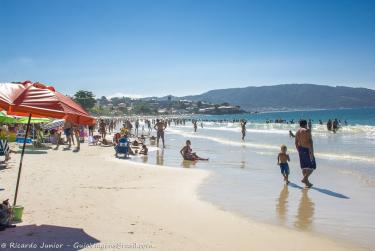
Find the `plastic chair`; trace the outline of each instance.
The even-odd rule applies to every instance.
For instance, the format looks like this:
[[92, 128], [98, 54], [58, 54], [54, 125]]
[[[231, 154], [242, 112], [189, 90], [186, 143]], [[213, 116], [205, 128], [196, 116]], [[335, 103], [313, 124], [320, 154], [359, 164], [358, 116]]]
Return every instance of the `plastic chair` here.
[[120, 138], [119, 141], [118, 145], [115, 147], [116, 153], [116, 157], [118, 157], [118, 154], [124, 154], [126, 158], [127, 156], [128, 158], [129, 149], [128, 145], [128, 141], [127, 138]]

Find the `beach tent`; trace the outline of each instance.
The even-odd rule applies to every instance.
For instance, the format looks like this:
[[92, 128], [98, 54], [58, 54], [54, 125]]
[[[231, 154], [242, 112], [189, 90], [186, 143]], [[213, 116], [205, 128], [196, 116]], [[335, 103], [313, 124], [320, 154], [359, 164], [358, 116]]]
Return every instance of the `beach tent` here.
[[95, 124], [96, 122], [95, 118], [89, 115], [83, 108], [68, 97], [56, 91], [54, 87], [50, 86], [46, 86], [40, 83], [33, 83], [29, 80], [24, 82], [10, 83], [0, 83], [0, 107], [6, 111], [8, 115], [27, 116], [28, 118], [24, 142], [22, 149], [19, 167], [15, 194], [13, 206], [16, 206], [18, 190], [27, 137], [30, 129], [31, 119], [33, 117], [42, 117], [64, 119], [77, 124], [88, 125]]
[[45, 130], [55, 129], [61, 126], [63, 126], [63, 125], [65, 122], [65, 120], [61, 119], [57, 119], [59, 120], [55, 120], [49, 123], [42, 125], [42, 128]]

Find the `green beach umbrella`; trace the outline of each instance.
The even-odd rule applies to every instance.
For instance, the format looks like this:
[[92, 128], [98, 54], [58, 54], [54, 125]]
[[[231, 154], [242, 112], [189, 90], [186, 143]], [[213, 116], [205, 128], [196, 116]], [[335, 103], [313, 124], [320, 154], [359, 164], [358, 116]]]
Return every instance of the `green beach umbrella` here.
[[[33, 117], [35, 118], [31, 118], [30, 123], [35, 124], [43, 123], [47, 123], [51, 122], [51, 119], [47, 118], [37, 118]], [[15, 123], [22, 124], [27, 124], [29, 120], [29, 118], [27, 117], [19, 117], [21, 118], [17, 118]]]
[[2, 112], [0, 112], [0, 123], [15, 123], [16, 120], [17, 119], [11, 116], [9, 116]]

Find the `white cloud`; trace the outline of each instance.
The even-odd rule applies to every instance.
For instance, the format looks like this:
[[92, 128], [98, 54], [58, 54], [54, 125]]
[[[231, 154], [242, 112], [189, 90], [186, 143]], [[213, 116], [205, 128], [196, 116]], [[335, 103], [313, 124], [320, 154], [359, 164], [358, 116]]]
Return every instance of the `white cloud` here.
[[110, 95], [107, 95], [105, 96], [109, 99], [115, 97], [124, 97], [137, 98], [141, 98], [144, 96], [137, 94], [131, 94], [125, 93], [118, 92], [114, 93]]

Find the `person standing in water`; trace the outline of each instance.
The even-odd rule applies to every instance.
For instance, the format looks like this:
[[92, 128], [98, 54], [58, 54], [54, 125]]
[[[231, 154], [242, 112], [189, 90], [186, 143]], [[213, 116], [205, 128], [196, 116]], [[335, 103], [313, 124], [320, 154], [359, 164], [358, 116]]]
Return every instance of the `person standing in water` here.
[[167, 123], [158, 119], [157, 118], [154, 128], [157, 132], [157, 146], [159, 146], [159, 141], [160, 137], [162, 139], [163, 147], [164, 148], [165, 148], [164, 133], [164, 132], [167, 127]]
[[316, 168], [316, 164], [314, 154], [313, 142], [311, 132], [307, 127], [307, 120], [300, 120], [300, 127], [296, 133], [295, 141], [295, 145], [298, 152], [300, 161], [300, 166], [302, 170], [303, 178], [301, 182], [305, 184], [307, 189], [314, 185], [309, 182], [309, 177]]
[[339, 128], [339, 122], [336, 117], [332, 123], [332, 130], [335, 134]]
[[242, 140], [244, 140], [244, 139], [246, 135], [246, 127], [247, 121], [245, 120], [241, 120], [240, 126], [241, 125]]
[[194, 127], [194, 132], [197, 132], [197, 120], [193, 120], [192, 122]]
[[330, 118], [327, 122], [327, 130], [330, 131], [332, 130], [332, 121]]
[[138, 137], [139, 125], [139, 119], [136, 119], [135, 124], [135, 133]]
[[286, 184], [290, 184], [289, 183], [288, 177], [290, 172], [288, 163], [290, 160], [289, 154], [287, 154], [287, 148], [284, 144], [283, 146], [282, 144], [280, 153], [278, 155], [278, 160], [277, 165], [281, 166], [280, 167], [281, 173], [283, 176], [286, 183]]
[[312, 131], [312, 121], [313, 120], [309, 119], [308, 124], [308, 129]]

